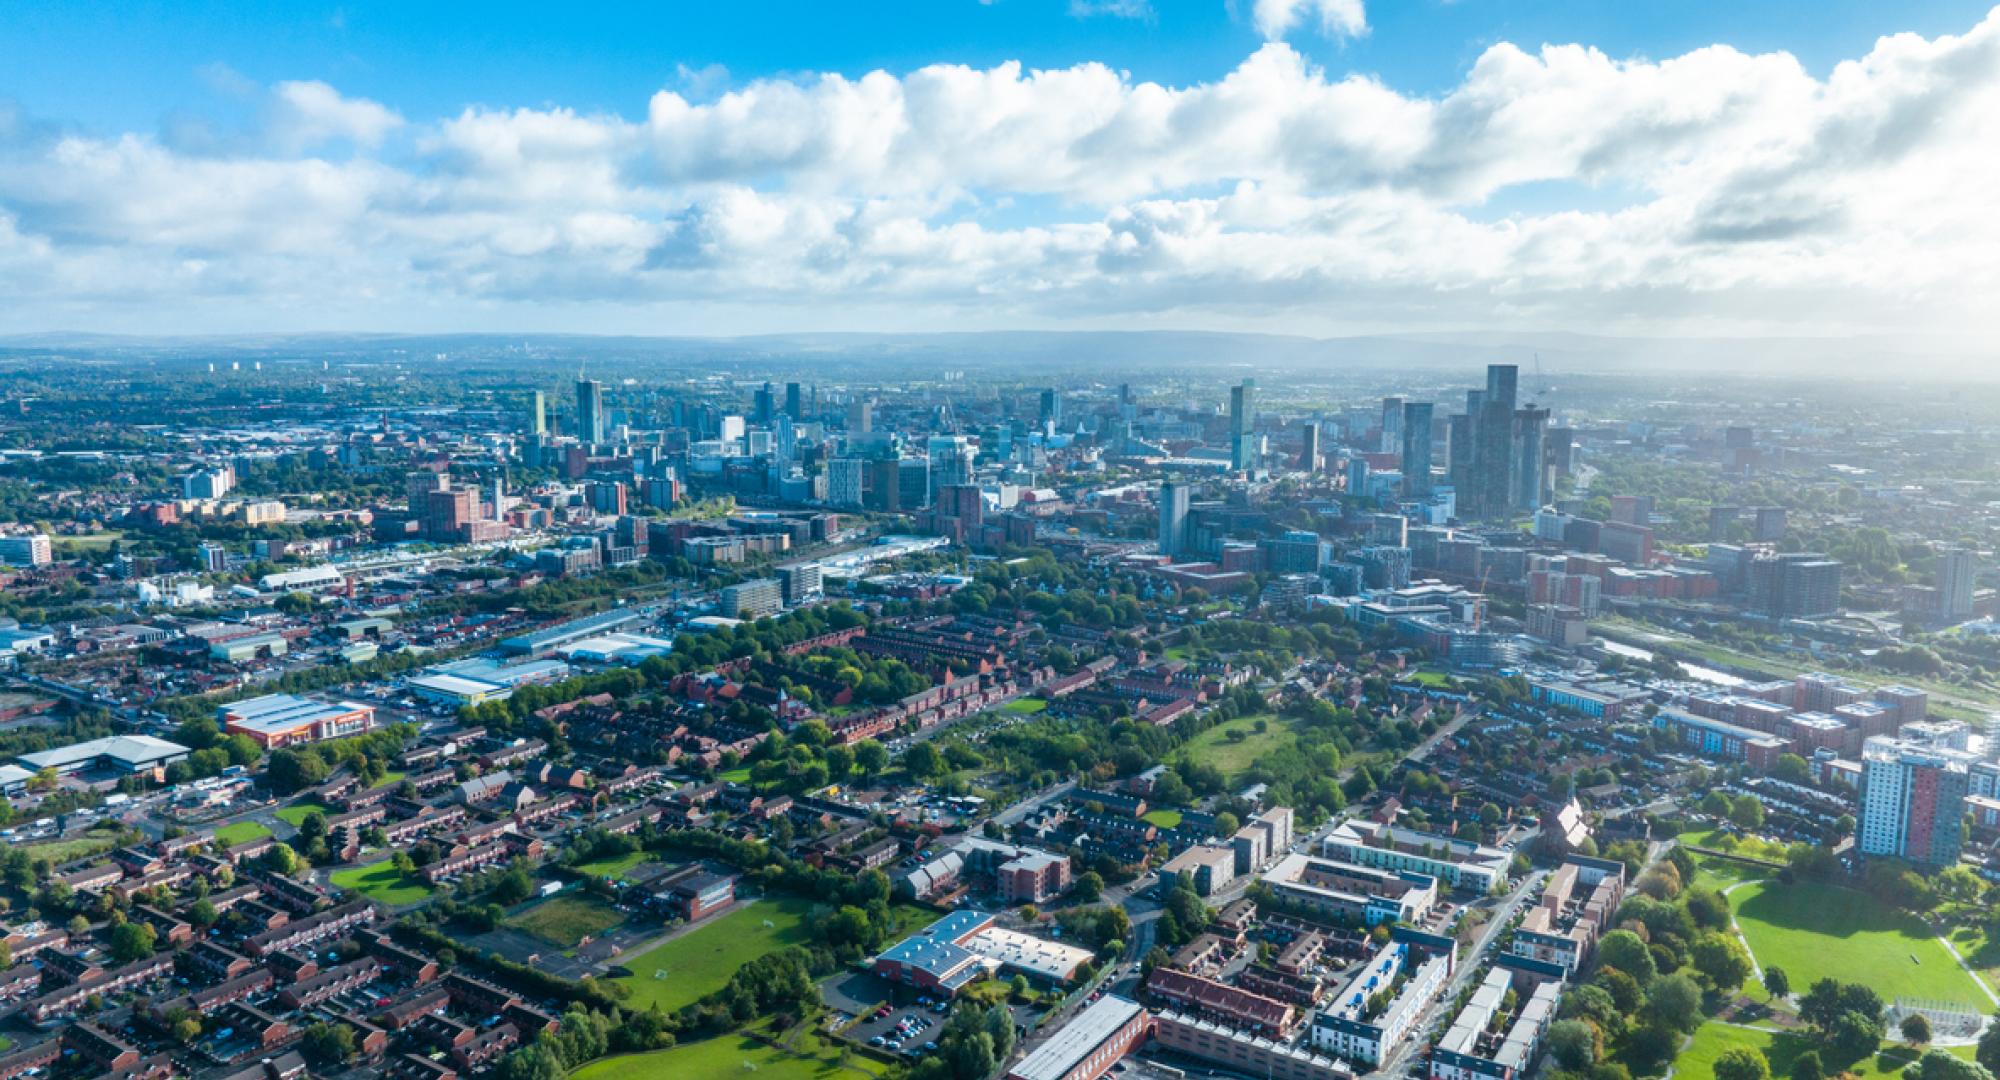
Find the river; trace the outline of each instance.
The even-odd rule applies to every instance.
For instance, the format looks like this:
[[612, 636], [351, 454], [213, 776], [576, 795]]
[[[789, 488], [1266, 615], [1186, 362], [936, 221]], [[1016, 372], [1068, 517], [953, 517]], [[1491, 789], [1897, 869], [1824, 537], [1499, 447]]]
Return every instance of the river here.
[[[1680, 665], [1688, 678], [1725, 687], [1740, 687], [1748, 684], [1748, 680], [1711, 668], [1682, 661]], [[1649, 650], [1605, 638], [1598, 638], [1598, 644], [1607, 652], [1643, 662], [1650, 662], [1657, 657]]]

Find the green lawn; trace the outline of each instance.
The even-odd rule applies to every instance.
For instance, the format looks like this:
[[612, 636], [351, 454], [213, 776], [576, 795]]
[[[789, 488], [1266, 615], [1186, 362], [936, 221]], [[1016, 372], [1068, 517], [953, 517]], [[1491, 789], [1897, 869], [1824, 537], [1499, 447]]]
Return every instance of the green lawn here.
[[[1188, 744], [1184, 751], [1195, 761], [1214, 765], [1232, 779], [1249, 768], [1256, 759], [1267, 753], [1291, 746], [1296, 741], [1288, 723], [1274, 716], [1239, 718], [1204, 731]], [[1267, 730], [1260, 734], [1254, 730], [1258, 719], [1266, 722]], [[1232, 739], [1231, 732], [1241, 732], [1244, 737], [1239, 740]]]
[[587, 876], [605, 878], [620, 878], [636, 867], [647, 863], [653, 858], [648, 852], [636, 851], [626, 854], [577, 864], [573, 869], [577, 872]]
[[1836, 977], [1851, 981], [1860, 973], [1887, 1003], [1901, 996], [1960, 1002], [1984, 1012], [1991, 1003], [1982, 990], [1918, 918], [1895, 911], [1862, 892], [1814, 883], [1789, 886], [1768, 881], [1744, 885], [1729, 895], [1739, 924], [1760, 966], [1784, 968], [1793, 986], [1802, 989], [1822, 978]]
[[1003, 712], [1018, 715], [1030, 715], [1042, 712], [1047, 708], [1048, 703], [1044, 700], [1037, 698], [1018, 698], [1001, 707]]
[[216, 842], [224, 847], [231, 847], [273, 835], [271, 829], [258, 821], [243, 821], [220, 827], [214, 833]]
[[1450, 676], [1445, 672], [1429, 670], [1416, 670], [1405, 674], [1405, 679], [1425, 687], [1437, 689], [1447, 688], [1451, 682]]
[[314, 801], [305, 801], [279, 809], [275, 816], [295, 828], [299, 826], [308, 815], [315, 812], [331, 818], [336, 812], [332, 808]]
[[370, 789], [384, 787], [398, 783], [405, 778], [406, 773], [402, 771], [387, 770], [380, 778], [370, 785]]
[[395, 869], [390, 860], [386, 859], [369, 865], [336, 871], [329, 877], [333, 885], [357, 892], [377, 902], [394, 906], [417, 902], [430, 896], [434, 889], [420, 879], [405, 875]]
[[603, 901], [594, 897], [576, 895], [554, 897], [506, 920], [505, 924], [564, 948], [576, 947], [584, 937], [595, 937], [623, 922], [623, 915]]
[[1144, 820], [1161, 829], [1173, 829], [1179, 825], [1183, 816], [1180, 811], [1172, 809], [1154, 809], [1142, 816]]
[[838, 1053], [828, 1051], [815, 1040], [811, 1040], [812, 1057], [790, 1054], [743, 1035], [728, 1035], [655, 1053], [608, 1058], [587, 1064], [572, 1074], [572, 1080], [732, 1080], [753, 1074], [760, 1080], [865, 1080], [876, 1075], [869, 1060], [856, 1056], [850, 1066], [840, 1065]]
[[58, 864], [110, 851], [119, 846], [114, 835], [103, 833], [92, 833], [80, 837], [28, 845], [23, 850], [32, 859]]
[[[1711, 1021], [1698, 1030], [1692, 1041], [1674, 1062], [1675, 1080], [1713, 1080], [1713, 1065], [1725, 1051], [1740, 1047], [1758, 1050], [1767, 1056], [1774, 1077], [1789, 1076], [1794, 1059], [1806, 1050], [1814, 1048], [1813, 1042], [1804, 1036], [1760, 1029], [1754, 1030]], [[1851, 1071], [1859, 1080], [1900, 1080], [1901, 1070], [1918, 1057], [1918, 1052], [1905, 1045], [1886, 1043], [1879, 1053], [1854, 1064]], [[1974, 1048], [1970, 1046], [1945, 1048], [1952, 1054], [1970, 1059]]]
[[1788, 854], [1785, 846], [1752, 836], [1738, 835], [1717, 829], [1691, 831], [1680, 835], [1678, 839], [1685, 846], [1700, 847], [1746, 857], [1782, 863], [1787, 860]]
[[739, 967], [753, 959], [785, 947], [810, 943], [805, 922], [814, 905], [801, 898], [762, 899], [669, 941], [641, 955], [624, 958], [621, 965], [633, 974], [620, 978], [631, 990], [628, 1007], [643, 1009], [657, 1003], [663, 1012], [676, 1010], [724, 986]]

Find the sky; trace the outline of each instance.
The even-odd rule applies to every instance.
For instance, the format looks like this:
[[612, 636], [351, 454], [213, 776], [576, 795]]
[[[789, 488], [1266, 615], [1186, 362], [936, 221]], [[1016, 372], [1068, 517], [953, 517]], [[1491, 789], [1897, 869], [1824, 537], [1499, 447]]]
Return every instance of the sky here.
[[735, 334], [812, 330], [1223, 329], [1316, 335], [1491, 329], [1666, 336], [1992, 335], [2000, 313], [2000, 11], [1973, 3], [1830, 0], [927, 0], [844, 3], [168, 3], [18, 2], [0, 6], [0, 334], [63, 331], [145, 334], [359, 331]]

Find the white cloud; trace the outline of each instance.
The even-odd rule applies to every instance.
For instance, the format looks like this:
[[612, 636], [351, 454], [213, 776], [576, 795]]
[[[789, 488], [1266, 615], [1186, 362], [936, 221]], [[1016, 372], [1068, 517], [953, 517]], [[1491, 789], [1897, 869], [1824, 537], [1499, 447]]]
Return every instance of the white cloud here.
[[273, 136], [286, 146], [309, 147], [330, 140], [347, 140], [364, 147], [376, 146], [389, 133], [402, 125], [403, 120], [396, 112], [374, 101], [344, 97], [330, 85], [319, 81], [287, 81], [273, 87], [270, 125]]
[[[390, 299], [440, 312], [619, 310], [638, 328], [673, 310], [694, 323], [722, 304], [760, 313], [744, 329], [841, 321], [864, 309], [914, 328], [1154, 321], [1332, 332], [1345, 327], [1503, 325], [1634, 331], [1997, 330], [1990, 298], [2000, 286], [2000, 197], [1982, 179], [2000, 173], [2000, 12], [1960, 36], [1895, 36], [1819, 78], [1786, 54], [1749, 55], [1720, 45], [1661, 60], [1615, 60], [1587, 46], [1490, 47], [1448, 93], [1415, 96], [1367, 77], [1328, 75], [1281, 41], [1267, 44], [1213, 82], [1162, 86], [1093, 63], [1055, 70], [939, 64], [909, 72], [754, 80], [715, 95], [661, 89], [637, 118], [546, 108], [468, 108], [444, 120], [409, 124], [390, 108], [314, 83], [280, 84], [264, 135], [190, 148], [140, 133], [89, 136], [0, 107], [0, 293], [0, 330], [211, 313], [220, 330], [243, 309], [312, 326], [325, 310], [373, 327]], [[1579, 209], [1509, 212], [1526, 183], [1579, 192]]]
[[1120, 18], [1152, 20], [1156, 15], [1150, 0], [1070, 0], [1068, 11], [1072, 17], [1083, 18], [1102, 16]]
[[1317, 31], [1330, 38], [1363, 36], [1368, 30], [1363, 0], [1253, 0], [1252, 23], [1259, 33], [1271, 41], [1281, 40], [1302, 23], [1313, 22]]

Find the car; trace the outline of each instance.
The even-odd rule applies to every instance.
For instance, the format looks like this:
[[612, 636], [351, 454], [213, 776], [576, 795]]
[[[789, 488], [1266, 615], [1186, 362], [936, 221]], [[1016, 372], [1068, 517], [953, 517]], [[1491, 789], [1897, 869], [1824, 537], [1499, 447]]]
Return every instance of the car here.
[[878, 1048], [884, 1046], [887, 1040], [882, 1035], [876, 1035], [869, 1040], [870, 1045]]

